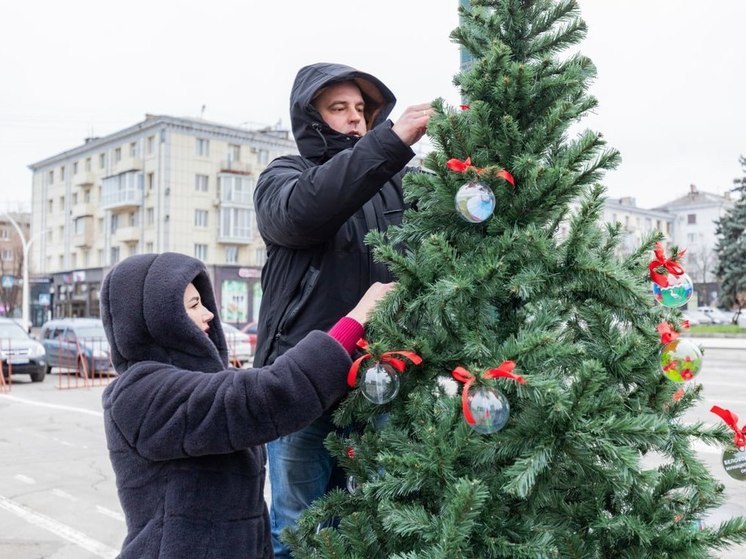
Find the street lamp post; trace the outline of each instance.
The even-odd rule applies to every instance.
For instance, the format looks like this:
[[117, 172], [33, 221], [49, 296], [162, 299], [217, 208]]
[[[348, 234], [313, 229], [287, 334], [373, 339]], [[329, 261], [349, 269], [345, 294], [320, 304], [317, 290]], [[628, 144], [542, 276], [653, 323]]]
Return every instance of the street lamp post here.
[[21, 240], [23, 252], [22, 273], [22, 318], [23, 326], [27, 331], [30, 326], [30, 297], [29, 274], [29, 253], [30, 247], [33, 242], [37, 238], [39, 233], [33, 235], [27, 240], [20, 226], [12, 216], [5, 211], [4, 214], [15, 228]]

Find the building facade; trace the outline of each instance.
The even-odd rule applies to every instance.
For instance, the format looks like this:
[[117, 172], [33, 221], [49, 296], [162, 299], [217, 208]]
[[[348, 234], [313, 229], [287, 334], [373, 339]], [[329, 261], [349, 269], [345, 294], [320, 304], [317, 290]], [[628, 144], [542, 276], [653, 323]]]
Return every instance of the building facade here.
[[256, 319], [260, 295], [259, 278], [266, 251], [257, 229], [252, 195], [258, 175], [274, 157], [298, 152], [287, 131], [273, 130], [251, 130], [194, 119], [149, 114], [144, 121], [104, 137], [87, 139], [84, 144], [29, 166], [32, 171], [32, 230], [40, 235], [32, 247], [30, 259], [37, 274], [51, 278], [51, 316], [99, 316], [99, 285], [111, 266], [127, 256], [143, 253], [180, 252], [203, 260], [211, 273], [224, 321], [240, 324]]

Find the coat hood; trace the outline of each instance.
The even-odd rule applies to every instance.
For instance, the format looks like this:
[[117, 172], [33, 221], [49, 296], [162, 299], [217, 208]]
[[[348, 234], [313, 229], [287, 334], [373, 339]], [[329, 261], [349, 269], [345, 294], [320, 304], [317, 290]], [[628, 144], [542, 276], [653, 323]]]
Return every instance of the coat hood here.
[[376, 77], [342, 64], [324, 63], [316, 63], [300, 69], [295, 79], [290, 98], [290, 114], [293, 133], [299, 151], [302, 156], [315, 161], [324, 161], [342, 150], [353, 146], [359, 138], [337, 132], [329, 127], [311, 103], [318, 91], [322, 88], [337, 82], [354, 81], [360, 89], [365, 101], [365, 118], [368, 131], [385, 120], [393, 109], [396, 99], [392, 92]]
[[[105, 277], [101, 290], [101, 314], [115, 369], [120, 374], [137, 362], [149, 360], [161, 362], [183, 368], [208, 372], [223, 370], [228, 365], [228, 353], [211, 283], [204, 264], [197, 259], [178, 253], [134, 255], [120, 262]], [[189, 283], [193, 283], [200, 294], [204, 306], [215, 315], [210, 324], [209, 335], [205, 335], [189, 317], [184, 306], [184, 293]]]

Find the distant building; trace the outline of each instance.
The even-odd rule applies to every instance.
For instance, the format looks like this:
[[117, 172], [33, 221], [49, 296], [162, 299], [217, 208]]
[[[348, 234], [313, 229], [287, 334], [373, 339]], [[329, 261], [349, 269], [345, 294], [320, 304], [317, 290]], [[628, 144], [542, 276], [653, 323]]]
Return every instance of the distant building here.
[[99, 316], [99, 286], [108, 269], [126, 256], [142, 253], [173, 251], [188, 254], [205, 261], [214, 282], [223, 320], [240, 324], [256, 318], [261, 294], [259, 277], [266, 250], [256, 228], [253, 193], [257, 176], [275, 156], [298, 152], [287, 131], [269, 129], [253, 130], [210, 122], [200, 119], [147, 114], [144, 121], [104, 137], [86, 139], [84, 144], [30, 165], [33, 174], [32, 197], [32, 231], [45, 233], [32, 246], [31, 260], [37, 273], [52, 278], [51, 301], [53, 316]]
[[23, 241], [18, 232], [17, 225], [20, 229], [25, 240], [29, 240], [30, 230], [30, 214], [26, 213], [0, 211], [0, 316], [21, 316], [22, 295], [23, 261], [24, 256]]
[[695, 282], [710, 282], [715, 280], [714, 274], [717, 263], [715, 248], [717, 241], [715, 222], [721, 218], [734, 204], [729, 191], [722, 195], [699, 191], [695, 185], [690, 185], [690, 190], [687, 194], [661, 206], [656, 210], [661, 210], [670, 214], [673, 221], [673, 233], [671, 237], [672, 244], [686, 249], [685, 264], [687, 272]]

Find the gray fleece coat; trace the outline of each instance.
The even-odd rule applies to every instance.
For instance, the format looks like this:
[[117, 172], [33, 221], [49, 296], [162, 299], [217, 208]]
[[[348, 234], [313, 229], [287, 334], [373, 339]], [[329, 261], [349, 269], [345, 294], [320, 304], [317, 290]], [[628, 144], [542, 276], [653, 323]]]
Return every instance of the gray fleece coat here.
[[[316, 330], [270, 366], [259, 369], [232, 369], [227, 366], [227, 350], [208, 273], [200, 261], [178, 253], [135, 255], [116, 265], [104, 279], [101, 294], [102, 317], [118, 377], [104, 390], [103, 401], [106, 439], [128, 530], [120, 558], [209, 559], [272, 558], [268, 513], [263, 499], [265, 453], [262, 444], [310, 424], [346, 393], [345, 377], [352, 361], [339, 342]], [[216, 315], [207, 336], [189, 318], [183, 304], [184, 291], [190, 282], [196, 286], [206, 307]]]

